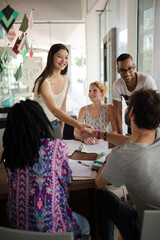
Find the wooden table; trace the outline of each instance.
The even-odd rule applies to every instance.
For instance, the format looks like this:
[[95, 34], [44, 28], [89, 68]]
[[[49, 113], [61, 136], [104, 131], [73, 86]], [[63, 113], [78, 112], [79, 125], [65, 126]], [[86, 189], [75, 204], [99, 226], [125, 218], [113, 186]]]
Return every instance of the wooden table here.
[[[84, 180], [74, 180], [72, 185], [69, 188], [70, 193], [69, 204], [73, 211], [74, 211], [82, 215], [87, 218], [90, 224], [91, 232], [90, 232], [92, 240], [96, 240], [100, 239], [99, 232], [98, 224], [97, 207], [97, 192], [94, 179], [86, 179]], [[69, 157], [72, 159], [79, 160], [92, 160], [92, 161], [96, 159], [97, 155], [96, 153], [86, 153], [78, 151], [76, 151]]]

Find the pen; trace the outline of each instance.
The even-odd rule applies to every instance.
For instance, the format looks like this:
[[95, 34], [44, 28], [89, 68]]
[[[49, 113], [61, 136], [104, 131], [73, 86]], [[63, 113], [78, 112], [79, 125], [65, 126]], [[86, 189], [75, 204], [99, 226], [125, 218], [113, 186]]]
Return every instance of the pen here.
[[77, 162], [83, 165], [83, 166], [90, 167], [89, 165], [82, 162], [83, 161], [79, 161]]

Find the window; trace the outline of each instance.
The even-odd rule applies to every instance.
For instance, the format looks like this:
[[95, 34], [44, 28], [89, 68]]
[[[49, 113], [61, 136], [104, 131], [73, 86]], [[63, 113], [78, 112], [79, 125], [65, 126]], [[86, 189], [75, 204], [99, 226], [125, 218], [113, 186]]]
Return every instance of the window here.
[[[51, 45], [55, 44], [60, 42], [66, 45], [69, 49], [70, 54], [69, 57], [68, 77], [71, 79], [71, 83], [67, 99], [67, 113], [73, 115], [77, 114], [80, 108], [86, 104], [86, 61], [85, 38], [85, 25], [83, 22], [67, 23], [40, 23], [34, 24], [34, 33], [30, 32], [27, 33], [28, 42], [30, 48], [31, 44], [38, 47], [33, 49], [33, 61], [35, 61], [37, 65], [36, 70], [37, 74], [28, 67], [24, 69], [25, 62], [30, 58], [28, 53], [24, 60], [21, 54], [15, 54], [12, 50], [16, 39], [21, 33], [19, 30], [20, 24], [15, 24], [16, 36], [15, 40], [9, 44], [9, 51], [11, 58], [10, 63], [3, 68], [3, 71], [0, 75], [0, 93], [1, 97], [0, 102], [4, 99], [11, 96], [12, 101], [17, 100], [17, 101], [21, 98], [28, 97], [32, 97], [32, 86], [27, 84], [27, 80], [33, 83], [40, 74], [46, 65], [47, 59], [48, 51]], [[8, 42], [4, 30], [3, 32], [3, 39], [0, 39], [0, 45], [5, 47], [0, 47], [1, 56]], [[14, 76], [15, 73], [20, 65], [21, 63], [22, 69], [22, 77], [17, 81]], [[33, 36], [31, 35], [36, 34]]]
[[154, 0], [139, 0], [138, 5], [138, 50], [137, 48], [138, 54], [138, 71], [147, 73], [148, 74], [152, 76], [153, 76], [153, 47], [154, 41], [153, 43], [154, 33]]

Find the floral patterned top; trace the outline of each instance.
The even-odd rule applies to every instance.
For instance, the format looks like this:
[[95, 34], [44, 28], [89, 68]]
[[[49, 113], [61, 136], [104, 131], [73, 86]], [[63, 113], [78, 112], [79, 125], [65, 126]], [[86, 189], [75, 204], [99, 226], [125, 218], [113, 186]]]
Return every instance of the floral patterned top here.
[[31, 167], [27, 167], [23, 170], [17, 169], [14, 173], [7, 169], [8, 185], [8, 211], [10, 226], [17, 229], [34, 231], [49, 232], [74, 232], [74, 239], [81, 239], [80, 228], [76, 220], [72, 215], [72, 211], [69, 206], [66, 196], [67, 191], [69, 186], [72, 182], [72, 172], [68, 164], [68, 156], [66, 143], [59, 139], [41, 139], [41, 145], [39, 149], [39, 161]]
[[98, 117], [94, 118], [91, 115], [88, 108], [88, 105], [84, 107], [85, 109], [85, 119], [84, 121], [85, 123], [90, 125], [94, 127], [94, 129], [98, 129], [102, 131], [109, 131], [109, 123], [108, 112], [108, 108], [107, 104], [105, 104], [102, 111]]

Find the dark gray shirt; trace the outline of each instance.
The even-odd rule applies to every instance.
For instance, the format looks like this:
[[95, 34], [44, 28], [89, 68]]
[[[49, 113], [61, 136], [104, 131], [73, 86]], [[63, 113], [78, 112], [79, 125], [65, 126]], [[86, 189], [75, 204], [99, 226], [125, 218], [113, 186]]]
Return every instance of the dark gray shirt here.
[[113, 149], [107, 160], [107, 163], [101, 173], [102, 177], [115, 186], [120, 186], [125, 184], [132, 200], [136, 207], [138, 216], [138, 225], [141, 224], [143, 214], [143, 210], [148, 209], [160, 209], [160, 129], [158, 128], [156, 132], [157, 133], [156, 140], [153, 144], [134, 143], [134, 142], [127, 141], [124, 145], [116, 147]]

